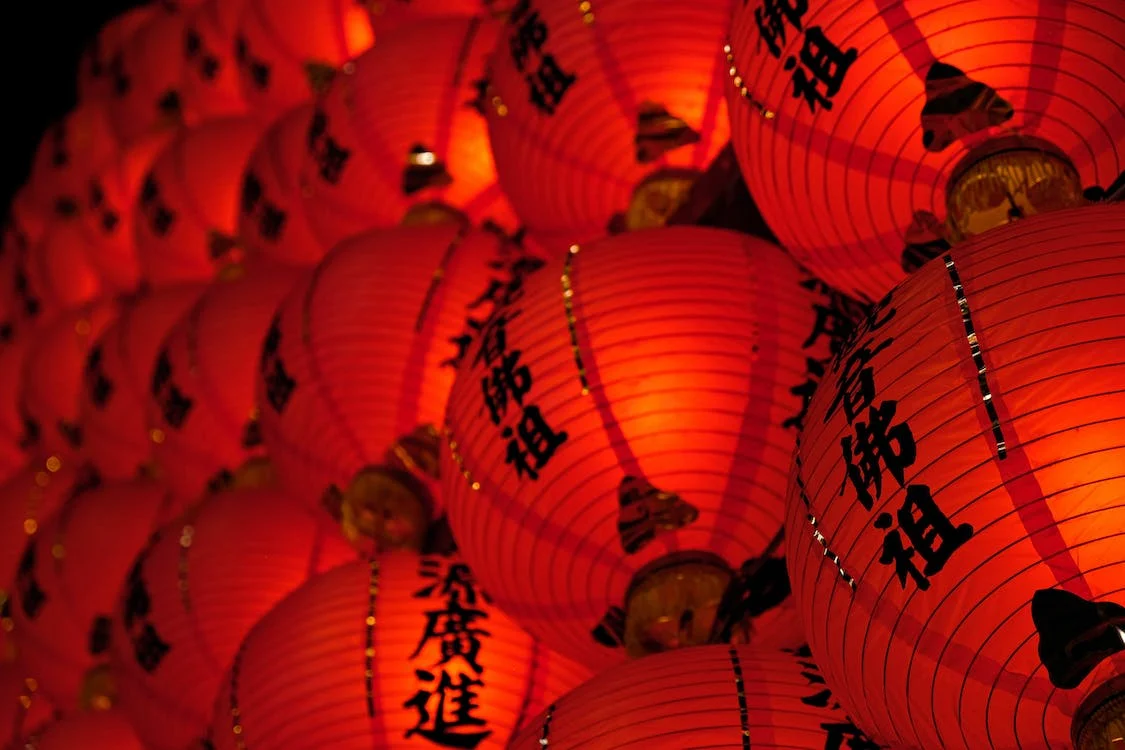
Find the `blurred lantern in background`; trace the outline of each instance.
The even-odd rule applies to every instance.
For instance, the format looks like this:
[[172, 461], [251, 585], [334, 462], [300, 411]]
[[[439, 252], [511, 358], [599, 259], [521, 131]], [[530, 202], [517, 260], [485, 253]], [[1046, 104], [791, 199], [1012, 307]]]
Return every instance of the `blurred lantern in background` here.
[[111, 710], [95, 710], [66, 715], [43, 729], [28, 742], [27, 746], [36, 750], [146, 750], [126, 719], [119, 712]]
[[183, 72], [182, 95], [188, 109], [198, 113], [202, 120], [246, 114], [247, 106], [242, 97], [236, 60], [234, 39], [238, 23], [247, 0], [207, 0], [188, 12], [181, 49], [183, 57]]
[[29, 184], [30, 196], [42, 210], [60, 218], [68, 218], [77, 215], [85, 204], [85, 190], [90, 178], [116, 154], [119, 144], [110, 122], [107, 106], [104, 101], [93, 101], [79, 106], [47, 129], [37, 148], [33, 159]]
[[298, 278], [297, 272], [284, 268], [250, 273], [214, 283], [172, 329], [159, 348], [148, 382], [151, 432], [160, 473], [172, 492], [183, 501], [194, 501], [202, 491], [223, 485], [245, 461], [264, 452], [255, 404], [255, 374], [264, 339], [277, 306]]
[[445, 17], [469, 17], [483, 14], [500, 15], [503, 11], [502, 6], [509, 6], [513, 4], [511, 0], [503, 0], [499, 3], [492, 0], [418, 0], [414, 2], [401, 2], [401, 0], [371, 0], [365, 3], [369, 16], [372, 28], [377, 35], [390, 31], [405, 24]]
[[353, 0], [247, 0], [235, 35], [235, 54], [239, 67], [243, 95], [255, 117], [271, 120], [325, 88], [339, 67], [372, 46], [374, 38], [364, 5]]
[[252, 118], [227, 118], [210, 121], [198, 127], [182, 131], [173, 138], [156, 159], [143, 181], [136, 202], [135, 235], [142, 276], [154, 286], [184, 281], [210, 281], [223, 266], [241, 257], [236, 232], [243, 169], [264, 127]]
[[[119, 590], [133, 560], [151, 534], [167, 497], [163, 486], [147, 480], [103, 484], [90, 473], [53, 517], [28, 541], [17, 570], [12, 612], [20, 661], [39, 682], [41, 690], [59, 707], [76, 708], [85, 688], [96, 687], [109, 698], [114, 686], [99, 673], [86, 674], [108, 660], [113, 611]], [[82, 684], [92, 676], [94, 685]]]
[[311, 576], [354, 559], [357, 555], [328, 517], [293, 503], [277, 490], [245, 488], [217, 493], [162, 529], [136, 561], [122, 592], [113, 628], [113, 670], [119, 682], [119, 708], [128, 715], [150, 750], [183, 750], [208, 728], [217, 692], [243, 637], [272, 607]]
[[63, 312], [91, 302], [103, 292], [103, 282], [91, 258], [94, 252], [93, 245], [77, 221], [59, 221], [51, 224], [41, 242], [27, 249], [18, 259], [11, 280], [13, 300], [16, 308], [16, 330], [33, 330], [58, 318]]
[[106, 22], [85, 48], [79, 61], [77, 86], [79, 101], [85, 103], [93, 100], [106, 99], [112, 95], [120, 63], [118, 55], [125, 43], [159, 11], [155, 3], [129, 9]]
[[275, 750], [309, 750], [442, 745], [490, 750], [503, 748], [520, 725], [560, 695], [587, 679], [589, 671], [545, 649], [500, 612], [479, 590], [468, 568], [455, 558], [397, 553], [339, 567], [311, 580], [280, 603], [253, 628], [239, 650], [215, 706], [211, 740], [217, 750], [260, 747]]
[[887, 296], [830, 371], [809, 410], [790, 486], [787, 539], [790, 572], [810, 640], [829, 687], [874, 738], [895, 747], [1044, 747], [1111, 748], [1121, 735], [1125, 686], [1122, 530], [1125, 526], [1120, 467], [1125, 443], [1125, 402], [1120, 385], [1125, 363], [1119, 323], [1125, 316], [1125, 206], [1060, 211], [1000, 228], [939, 256]]
[[632, 655], [728, 639], [736, 628], [762, 639], [793, 639], [793, 625], [771, 634], [747, 621], [778, 606], [789, 593], [780, 548], [787, 472], [810, 381], [807, 366], [829, 354], [832, 311], [815, 295], [808, 278], [776, 246], [741, 234], [701, 228], [671, 228], [630, 233], [573, 251], [526, 281], [524, 293], [490, 317], [458, 372], [446, 413], [449, 447], [441, 452], [444, 500], [456, 543], [497, 605], [552, 648], [597, 669]]
[[1125, 41], [1125, 7], [1118, 4], [1029, 4], [1015, 0], [968, 4], [947, 0], [842, 3], [811, 0], [794, 4], [742, 3], [735, 12], [727, 50], [732, 138], [750, 190], [772, 230], [798, 261], [840, 290], [877, 300], [906, 274], [960, 240], [1015, 219], [1084, 203], [1083, 190], [1098, 198], [1125, 171]]
[[0, 664], [0, 741], [5, 750], [25, 747], [25, 741], [39, 732], [55, 718], [56, 711], [53, 705], [39, 692], [37, 680], [27, 675], [26, 670], [18, 662]]
[[479, 17], [442, 19], [407, 25], [380, 36], [377, 46], [340, 70], [327, 94], [317, 102], [307, 130], [307, 151], [302, 172], [307, 215], [315, 234], [327, 248], [368, 228], [405, 223], [423, 224], [468, 219], [476, 224], [488, 218], [511, 230], [516, 221], [496, 179], [480, 97], [486, 57], [496, 45], [503, 27], [500, 22]]
[[148, 417], [148, 404], [151, 375], [159, 348], [172, 327], [200, 297], [206, 288], [201, 284], [184, 284], [147, 292], [126, 302], [119, 317], [98, 337], [86, 356], [79, 399], [79, 419], [84, 435], [82, 454], [105, 479], [125, 479], [137, 476], [139, 471], [152, 471], [153, 445]]
[[28, 450], [32, 447], [26, 427], [19, 405], [23, 366], [35, 335], [29, 334], [16, 337], [0, 345], [0, 483], [4, 482], [25, 465], [29, 458]]
[[723, 94], [727, 67], [719, 52], [732, 7], [732, 0], [701, 0], [689, 3], [653, 3], [642, 0], [598, 0], [576, 4], [573, 0], [523, 0], [515, 4], [490, 61], [487, 78], [478, 82], [477, 106], [486, 114], [500, 182], [531, 236], [561, 253], [572, 243], [597, 239], [607, 232], [659, 226], [680, 206], [694, 182], [727, 141], [729, 126]]

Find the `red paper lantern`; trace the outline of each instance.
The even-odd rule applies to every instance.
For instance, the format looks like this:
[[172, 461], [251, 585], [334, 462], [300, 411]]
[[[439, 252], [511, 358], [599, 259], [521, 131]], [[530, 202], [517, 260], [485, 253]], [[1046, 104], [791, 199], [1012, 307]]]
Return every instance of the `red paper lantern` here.
[[299, 276], [289, 269], [270, 269], [212, 285], [172, 329], [160, 347], [149, 381], [149, 404], [155, 458], [169, 487], [180, 499], [193, 500], [212, 482], [220, 482], [247, 460], [263, 453], [255, 403], [255, 373], [263, 341], [277, 306]]
[[262, 136], [248, 162], [243, 178], [238, 225], [238, 235], [248, 254], [298, 266], [312, 266], [322, 258], [327, 248], [312, 235], [302, 204], [299, 176], [305, 152], [308, 124], [313, 112], [313, 105], [305, 103], [294, 108], [279, 118]]
[[77, 89], [80, 101], [85, 102], [109, 97], [113, 92], [116, 74], [120, 71], [120, 59], [117, 55], [126, 41], [158, 12], [155, 5], [145, 5], [140, 7], [132, 8], [109, 20], [87, 46], [79, 60]]
[[119, 683], [118, 707], [126, 713], [151, 750], [183, 750], [209, 726], [216, 694], [244, 636], [272, 607], [311, 576], [355, 559], [356, 554], [330, 519], [293, 504], [277, 490], [239, 489], [216, 494], [161, 530], [152, 544], [139, 556], [122, 593], [114, 624], [113, 667]]
[[29, 746], [39, 750], [146, 750], [126, 719], [118, 711], [94, 711], [70, 714], [50, 725]]
[[14, 247], [29, 247], [39, 242], [44, 235], [52, 217], [50, 213], [38, 206], [30, 186], [26, 184], [18, 189], [8, 207], [4, 227], [4, 246], [9, 248], [9, 243], [14, 243]]
[[82, 453], [104, 478], [127, 479], [150, 467], [154, 455], [148, 418], [148, 404], [151, 374], [160, 345], [172, 327], [202, 295], [205, 287], [196, 283], [169, 287], [142, 295], [128, 302], [118, 317], [97, 339], [86, 356], [79, 402], [79, 413], [84, 437]]
[[351, 0], [247, 0], [235, 38], [235, 51], [240, 70], [242, 91], [251, 111], [270, 120], [306, 100], [317, 90], [321, 90], [337, 68], [371, 47], [374, 37], [364, 6]]
[[184, 66], [182, 92], [188, 108], [206, 119], [244, 114], [248, 108], [241, 94], [234, 42], [238, 23], [247, 0], [206, 0], [188, 14], [182, 46]]
[[406, 3], [393, 0], [375, 0], [366, 4], [372, 28], [376, 34], [381, 34], [406, 24], [446, 17], [467, 17], [488, 13], [499, 14], [506, 11], [512, 3], [507, 0], [496, 2], [492, 0], [422, 0]]
[[307, 131], [307, 153], [302, 171], [306, 212], [314, 232], [326, 247], [372, 227], [448, 220], [449, 213], [462, 214], [476, 224], [488, 218], [511, 229], [516, 221], [496, 179], [484, 118], [474, 105], [487, 56], [496, 43], [502, 30], [500, 22], [479, 18], [449, 18], [408, 25], [381, 36], [378, 45], [342, 69], [326, 96], [318, 102]]
[[24, 301], [22, 291], [17, 285], [17, 274], [22, 268], [25, 255], [35, 246], [41, 242], [48, 225], [48, 218], [32, 201], [28, 187], [24, 185], [16, 194], [8, 209], [0, 245], [0, 342], [9, 341], [15, 333], [18, 320], [23, 316]]
[[829, 345], [825, 324], [832, 313], [794, 263], [772, 244], [742, 235], [699, 227], [631, 232], [576, 251], [528, 280], [524, 297], [494, 315], [466, 357], [450, 395], [445, 419], [450, 449], [441, 451], [444, 502], [457, 544], [497, 604], [550, 647], [598, 669], [623, 658], [622, 639], [632, 655], [711, 640], [721, 597], [749, 582], [759, 611], [781, 602], [788, 588], [777, 552], [788, 466], [804, 404]]
[[82, 388], [84, 367], [88, 353], [101, 333], [112, 323], [119, 311], [119, 304], [113, 301], [101, 300], [66, 313], [34, 335], [34, 340], [23, 364], [19, 402], [33, 453], [43, 456], [54, 455], [64, 459], [75, 458], [83, 443], [83, 433], [79, 418], [79, 395]]
[[48, 128], [40, 141], [33, 158], [29, 188], [32, 197], [43, 211], [62, 217], [72, 217], [83, 207], [87, 183], [95, 173], [116, 154], [119, 144], [112, 128], [107, 106], [104, 101], [93, 101], [79, 106], [63, 118]]
[[142, 184], [136, 203], [135, 239], [143, 277], [156, 285], [180, 281], [211, 280], [219, 267], [238, 257], [236, 235], [242, 171], [263, 129], [259, 121], [249, 118], [228, 118], [209, 122], [177, 134], [156, 159]]
[[16, 329], [32, 329], [52, 321], [60, 314], [91, 302], [103, 292], [103, 282], [91, 259], [94, 254], [93, 245], [78, 222], [72, 221], [53, 222], [41, 242], [25, 251], [17, 260], [12, 279], [13, 300], [16, 304]]
[[5, 342], [0, 348], [0, 482], [4, 482], [27, 463], [29, 443], [25, 424], [19, 406], [19, 398], [23, 365], [33, 340], [33, 335], [22, 335]]
[[704, 0], [688, 3], [653, 3], [642, 0], [596, 0], [576, 5], [572, 0], [527, 0], [516, 4], [489, 64], [488, 85], [482, 89], [479, 105], [487, 113], [491, 143], [502, 186], [531, 234], [559, 252], [573, 243], [597, 239], [612, 229], [660, 226], [685, 197], [693, 182], [728, 140], [728, 121], [723, 93], [727, 67], [718, 52], [730, 16], [732, 0]]
[[[28, 676], [25, 669], [18, 663], [0, 664], [0, 742], [12, 744], [12, 749], [22, 747], [28, 738], [37, 734], [54, 719], [56, 710], [38, 691], [38, 681]], [[5, 748], [10, 746], [4, 743]]]
[[38, 680], [44, 693], [59, 706], [76, 707], [85, 674], [92, 668], [108, 661], [112, 614], [117, 594], [135, 557], [149, 537], [167, 499], [164, 487], [148, 480], [102, 484], [94, 480], [74, 494], [28, 543], [19, 562], [12, 605], [12, 613], [21, 661]]
[[809, 410], [790, 488], [787, 542], [792, 583], [827, 683], [873, 737], [897, 747], [1072, 747], [1082, 749], [1111, 747], [1110, 721], [1120, 721], [1124, 681], [1121, 529], [1125, 526], [1120, 474], [1125, 406], [1118, 382], [1125, 358], [1116, 321], [1125, 314], [1120, 287], [1125, 207], [1111, 206], [1059, 212], [995, 230], [929, 263], [884, 299], [839, 362], [834, 363]]
[[815, 0], [783, 6], [758, 2], [737, 4], [729, 39], [731, 137], [749, 188], [771, 228], [798, 261], [838, 288], [878, 299], [908, 272], [961, 238], [1009, 221], [1009, 213], [1028, 215], [1082, 202], [1082, 187], [1110, 185], [1125, 169], [1125, 79], [1119, 75], [1125, 59], [1125, 11], [1118, 5], [1090, 4], [1067, 8], [1050, 2], [1032, 6], [1007, 0], [979, 4], [940, 0], [844, 3]]
[[522, 722], [590, 675], [587, 670], [543, 648], [504, 615], [477, 588], [467, 567], [455, 559], [399, 553], [342, 566], [315, 578], [282, 601], [254, 627], [243, 642], [216, 703], [211, 740], [217, 750], [261, 747], [273, 750], [367, 750], [373, 747], [474, 747], [478, 750], [502, 749]]

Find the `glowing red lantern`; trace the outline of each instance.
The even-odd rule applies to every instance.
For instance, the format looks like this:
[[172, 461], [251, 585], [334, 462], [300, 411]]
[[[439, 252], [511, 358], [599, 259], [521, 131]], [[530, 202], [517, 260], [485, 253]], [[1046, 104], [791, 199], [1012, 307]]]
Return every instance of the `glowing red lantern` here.
[[503, 12], [499, 5], [510, 5], [510, 2], [497, 3], [492, 0], [422, 0], [406, 3], [393, 0], [374, 0], [366, 4], [372, 27], [376, 34], [381, 34], [408, 23], [415, 23], [445, 17], [465, 17], [489, 13], [498, 13]]
[[695, 179], [727, 142], [728, 126], [724, 97], [725, 64], [718, 52], [730, 16], [732, 0], [655, 4], [641, 0], [596, 0], [576, 6], [572, 0], [525, 0], [516, 4], [490, 61], [487, 85], [482, 85], [479, 105], [487, 114], [492, 147], [502, 186], [529, 232], [552, 249], [563, 250], [571, 243], [593, 240], [612, 230], [660, 226], [685, 198]]
[[78, 213], [84, 204], [86, 187], [91, 177], [116, 154], [119, 144], [111, 125], [107, 107], [103, 101], [95, 101], [81, 105], [47, 129], [37, 148], [32, 165], [29, 186], [32, 196], [42, 209], [61, 217], [71, 217]]
[[38, 692], [38, 681], [28, 676], [25, 669], [18, 663], [0, 664], [0, 742], [14, 743], [13, 748], [19, 747], [31, 736], [36, 734], [52, 721], [56, 712], [54, 707]]
[[813, 0], [785, 6], [755, 2], [737, 5], [728, 44], [732, 137], [748, 186], [772, 230], [801, 263], [838, 288], [878, 299], [910, 270], [959, 240], [1022, 216], [1080, 204], [1084, 186], [1109, 186], [1125, 169], [1125, 122], [1119, 104], [1125, 96], [1125, 80], [1118, 75], [1125, 55], [1118, 41], [1125, 33], [1125, 10], [1092, 4], [1078, 8], [998, 2], [976, 5], [944, 0], [843, 3]]
[[712, 229], [678, 228], [627, 233], [573, 252], [528, 280], [524, 297], [491, 317], [458, 372], [445, 415], [450, 450], [441, 452], [444, 502], [457, 545], [497, 604], [552, 648], [598, 669], [624, 657], [622, 639], [632, 655], [714, 639], [721, 598], [750, 579], [758, 612], [781, 602], [787, 592], [777, 551], [787, 471], [803, 407], [828, 348], [826, 323], [835, 313], [814, 294], [814, 286], [777, 247], [747, 236]]
[[94, 477], [87, 487], [79, 489], [28, 542], [18, 566], [12, 607], [15, 635], [22, 663], [39, 680], [42, 691], [59, 706], [77, 706], [86, 671], [108, 661], [113, 609], [121, 586], [137, 553], [143, 548], [166, 501], [166, 489], [148, 480], [99, 484]]
[[158, 12], [153, 4], [130, 9], [111, 19], [103, 26], [85, 49], [79, 61], [77, 88], [80, 102], [109, 97], [113, 92], [115, 76], [120, 71], [118, 54], [126, 41]]
[[191, 11], [187, 18], [182, 46], [184, 65], [182, 94], [189, 110], [196, 112], [204, 119], [244, 114], [248, 107], [242, 97], [236, 60], [234, 39], [239, 20], [247, 0], [207, 0]]
[[35, 246], [41, 242], [49, 224], [47, 215], [34, 205], [28, 187], [24, 186], [16, 194], [11, 204], [3, 227], [2, 244], [0, 248], [0, 317], [0, 342], [7, 342], [15, 334], [17, 322], [23, 317], [24, 296], [17, 282], [24, 263], [25, 255]]
[[26, 426], [19, 408], [19, 396], [22, 383], [22, 370], [34, 335], [22, 335], [4, 342], [0, 349], [0, 482], [5, 481], [25, 465], [28, 459], [27, 450], [30, 446], [27, 440]]
[[13, 288], [13, 301], [16, 305], [16, 328], [31, 328], [51, 321], [63, 312], [90, 302], [102, 294], [103, 282], [91, 259], [94, 253], [91, 242], [78, 223], [73, 221], [53, 222], [40, 243], [27, 249], [17, 260], [12, 280]]
[[[239, 650], [216, 704], [211, 739], [217, 750], [262, 746], [278, 750], [426, 746], [432, 743], [485, 750], [504, 747], [522, 722], [590, 675], [587, 670], [543, 648], [504, 615], [478, 589], [467, 566], [452, 558], [398, 553], [340, 567], [314, 578], [280, 603], [250, 631]], [[442, 634], [456, 620], [465, 627], [455, 645]]]
[[82, 387], [84, 366], [90, 348], [119, 313], [119, 304], [113, 301], [104, 300], [83, 306], [62, 315], [34, 336], [34, 340], [23, 364], [19, 401], [33, 452], [41, 456], [55, 455], [64, 459], [76, 457], [83, 443], [83, 433], [79, 419], [79, 396]]
[[1125, 405], [1118, 383], [1125, 356], [1114, 321], [1125, 314], [1120, 288], [1125, 207], [1111, 206], [1059, 212], [996, 229], [926, 265], [883, 300], [838, 362], [834, 363], [809, 410], [790, 486], [787, 540], [793, 586], [828, 685], [874, 738], [898, 747], [1052, 747], [1109, 748], [1122, 731], [1125, 601], [1121, 595], [1123, 509], [1120, 473]]
[[211, 121], [177, 134], [156, 159], [141, 185], [136, 204], [135, 238], [143, 277], [155, 284], [195, 280], [210, 281], [221, 266], [238, 258], [236, 232], [242, 171], [263, 129], [259, 121], [249, 118], [229, 118]]
[[237, 489], [216, 494], [163, 529], [138, 558], [122, 592], [113, 630], [113, 669], [118, 681], [118, 707], [126, 713], [151, 750], [183, 750], [209, 726], [216, 694], [244, 636], [272, 607], [311, 576], [357, 558], [355, 552], [328, 517], [298, 506], [273, 489]]
[[238, 227], [238, 235], [248, 254], [267, 258], [290, 265], [311, 266], [321, 259], [328, 249], [313, 236], [301, 202], [300, 171], [305, 152], [308, 127], [313, 111], [312, 104], [302, 104], [280, 117], [262, 136], [248, 162], [243, 178]]
[[307, 154], [302, 172], [308, 219], [321, 242], [327, 247], [369, 228], [400, 223], [433, 223], [461, 213], [476, 224], [488, 218], [511, 229], [516, 221], [496, 179], [484, 117], [472, 103], [488, 56], [500, 36], [501, 23], [479, 18], [449, 18], [408, 25], [380, 37], [378, 45], [342, 69], [328, 93], [318, 102], [307, 131]]
[[369, 49], [375, 39], [364, 6], [351, 0], [247, 0], [235, 38], [235, 54], [239, 65], [242, 91], [251, 111], [270, 120], [308, 99], [311, 94], [323, 88], [339, 66]]
[[119, 316], [97, 339], [86, 356], [79, 402], [79, 419], [84, 435], [82, 454], [104, 478], [124, 479], [136, 476], [139, 471], [149, 469], [153, 458], [153, 446], [148, 419], [148, 404], [151, 373], [160, 346], [171, 328], [198, 299], [206, 288], [202, 285], [188, 284], [168, 287], [146, 293], [127, 302]]
[[36, 750], [146, 750], [126, 719], [118, 711], [90, 711], [70, 714], [49, 725], [28, 744]]
[[263, 452], [255, 398], [255, 373], [263, 341], [276, 308], [297, 279], [297, 271], [273, 268], [212, 285], [169, 333], [161, 345], [149, 381], [149, 403], [155, 457], [166, 483], [179, 498], [193, 500], [212, 482], [219, 482], [249, 459]]
[[50, 212], [45, 210], [38, 205], [29, 185], [24, 184], [16, 193], [8, 207], [4, 228], [4, 247], [29, 247], [39, 242], [43, 237], [52, 218]]

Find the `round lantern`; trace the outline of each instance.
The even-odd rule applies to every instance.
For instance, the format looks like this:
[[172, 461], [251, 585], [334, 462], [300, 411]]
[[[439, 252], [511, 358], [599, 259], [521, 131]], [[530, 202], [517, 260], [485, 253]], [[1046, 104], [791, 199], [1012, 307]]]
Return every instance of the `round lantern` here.
[[26, 545], [17, 569], [12, 614], [21, 662], [39, 680], [42, 691], [59, 706], [76, 707], [86, 673], [93, 667], [108, 662], [113, 609], [121, 586], [133, 560], [150, 535], [166, 501], [166, 489], [148, 480], [102, 484], [96, 481], [73, 495]]
[[91, 258], [94, 254], [94, 246], [77, 221], [59, 221], [51, 224], [41, 242], [25, 251], [18, 259], [11, 280], [13, 301], [16, 311], [16, 327], [25, 329], [49, 322], [64, 311], [73, 309], [90, 302], [102, 293], [103, 282]]
[[143, 278], [155, 284], [192, 280], [210, 281], [223, 265], [238, 258], [240, 252], [235, 235], [237, 224], [242, 171], [263, 129], [257, 121], [249, 118], [229, 118], [209, 121], [197, 127], [179, 132], [162, 151], [143, 180], [136, 202], [135, 239]]
[[375, 518], [395, 517], [381, 533], [383, 543], [418, 547], [438, 500], [427, 484], [437, 476], [438, 431], [460, 355], [471, 341], [475, 328], [509, 289], [516, 289], [525, 272], [541, 264], [494, 232], [447, 225], [371, 231], [341, 244], [284, 300], [266, 337], [259, 364], [258, 398], [262, 436], [284, 485], [307, 502], [327, 501], [333, 513], [371, 512]]
[[42, 239], [52, 218], [51, 214], [38, 205], [30, 186], [26, 184], [17, 190], [7, 207], [4, 226], [4, 247], [13, 246], [19, 248], [32, 246]]
[[824, 0], [793, 3], [746, 2], [736, 6], [727, 51], [732, 138], [748, 186], [771, 229], [802, 264], [839, 289], [878, 299], [909, 271], [961, 239], [1018, 218], [1083, 203], [1083, 188], [1108, 187], [1125, 171], [1125, 79], [1118, 74], [1125, 61], [1125, 8], [1088, 4], [1072, 8], [1005, 1], [966, 3], [943, 0], [840, 3]]
[[311, 266], [322, 258], [327, 249], [312, 233], [301, 202], [300, 171], [305, 152], [308, 127], [313, 111], [312, 104], [302, 104], [280, 117], [262, 136], [248, 162], [243, 177], [238, 224], [238, 235], [248, 255], [261, 256], [289, 265]]
[[118, 711], [93, 711], [69, 714], [48, 726], [25, 745], [36, 750], [146, 750], [126, 719]]
[[486, 58], [501, 37], [502, 23], [477, 17], [443, 19], [408, 25], [381, 36], [376, 47], [343, 68], [309, 120], [302, 176], [307, 214], [314, 231], [325, 247], [372, 227], [408, 223], [430, 223], [465, 216], [476, 224], [488, 218], [511, 229], [516, 221], [497, 181], [478, 92]]
[[310, 581], [280, 603], [250, 631], [239, 650], [215, 706], [211, 740], [217, 750], [260, 747], [275, 750], [316, 750], [320, 748], [425, 747], [503, 748], [521, 723], [590, 675], [587, 670], [543, 648], [493, 605], [477, 586], [468, 567], [454, 558], [397, 553], [337, 568]]
[[234, 37], [246, 0], [208, 0], [190, 12], [187, 18], [182, 45], [184, 67], [182, 89], [182, 94], [188, 109], [196, 112], [204, 119], [243, 114], [248, 109], [241, 93], [235, 51]]
[[[803, 406], [828, 353], [832, 312], [809, 287], [815, 287], [777, 247], [747, 236], [699, 227], [631, 232], [573, 251], [527, 281], [524, 295], [493, 314], [464, 359], [448, 401], [446, 420], [449, 448], [442, 451], [443, 496], [451, 528], [463, 554], [497, 604], [551, 648], [599, 668], [624, 657], [715, 640], [730, 616], [761, 614], [782, 601], [788, 589], [779, 559], [786, 475]], [[722, 605], [727, 592], [748, 585], [752, 594], [731, 612]]]
[[24, 419], [31, 450], [38, 455], [56, 455], [64, 459], [75, 457], [83, 444], [83, 433], [79, 418], [79, 396], [83, 383], [84, 368], [88, 353], [101, 333], [116, 317], [120, 307], [116, 302], [105, 300], [89, 304], [62, 315], [41, 331], [34, 334], [34, 340], [23, 364], [19, 402]]
[[27, 186], [23, 186], [16, 194], [9, 206], [3, 227], [0, 248], [0, 342], [8, 342], [16, 332], [17, 323], [23, 315], [24, 304], [23, 294], [17, 286], [17, 274], [22, 270], [26, 254], [41, 242], [49, 224], [48, 215], [35, 206]]
[[148, 417], [148, 397], [152, 368], [164, 338], [173, 326], [203, 293], [205, 286], [186, 283], [145, 293], [125, 304], [121, 313], [88, 350], [83, 371], [83, 385], [79, 398], [79, 413], [84, 437], [82, 453], [104, 478], [125, 479], [151, 468], [153, 448]]
[[1125, 405], [1117, 374], [1125, 370], [1125, 352], [1115, 322], [1125, 316], [1125, 300], [1117, 280], [1125, 276], [1125, 206], [1071, 210], [1026, 219], [958, 247], [925, 266], [884, 299], [829, 371], [809, 410], [790, 482], [787, 540], [791, 580], [827, 683], [874, 738], [896, 747], [1048, 747], [1109, 748], [1121, 733], [1125, 705], [1121, 530], [1125, 524], [1119, 464], [1125, 442]]
[[23, 416], [19, 407], [22, 369], [35, 334], [16, 336], [0, 346], [0, 482], [5, 481], [27, 463], [29, 443]]
[[0, 664], [0, 741], [7, 750], [10, 742], [13, 749], [21, 747], [28, 738], [37, 734], [52, 721], [56, 712], [53, 706], [39, 693], [37, 680], [28, 676], [25, 669], [18, 663]]
[[247, 0], [235, 35], [235, 54], [239, 69], [243, 95], [251, 110], [260, 117], [271, 119], [309, 98], [311, 94], [323, 90], [339, 66], [370, 48], [374, 38], [364, 5], [351, 0]]
[[181, 499], [193, 500], [211, 484], [222, 484], [226, 477], [250, 458], [264, 453], [255, 403], [255, 371], [264, 338], [278, 304], [297, 279], [296, 271], [273, 269], [215, 283], [176, 324], [160, 346], [148, 381], [151, 435], [155, 445], [154, 456], [170, 489]]
[[91, 176], [117, 153], [118, 142], [111, 125], [107, 107], [104, 101], [94, 101], [79, 106], [65, 117], [48, 128], [40, 142], [33, 158], [29, 188], [34, 198], [43, 210], [52, 212], [59, 217], [70, 217], [76, 215], [84, 204], [85, 188]]
[[490, 62], [487, 82], [482, 82], [478, 104], [486, 114], [500, 182], [530, 234], [556, 250], [620, 230], [662, 225], [686, 197], [690, 187], [727, 141], [728, 125], [723, 90], [726, 64], [717, 53], [731, 13], [732, 0], [655, 4], [641, 0], [599, 0], [577, 4], [571, 0], [523, 0], [515, 4]]
[[421, 0], [405, 3], [394, 0], [376, 0], [367, 4], [371, 25], [376, 34], [384, 33], [404, 24], [430, 20], [443, 17], [464, 17], [482, 14], [501, 14], [513, 3], [508, 0], [497, 2], [493, 0]]
[[237, 489], [214, 495], [162, 529], [138, 559], [124, 587], [114, 623], [112, 661], [119, 688], [118, 707], [126, 713], [150, 750], [183, 750], [209, 726], [216, 694], [244, 636], [272, 607], [311, 576], [355, 559], [356, 553], [329, 518], [294, 504], [277, 490]]
[[116, 69], [121, 63], [115, 60], [123, 45], [134, 33], [148, 22], [158, 10], [152, 4], [139, 7], [132, 8], [109, 20], [89, 43], [79, 61], [77, 89], [80, 101], [85, 102], [97, 99], [107, 98], [112, 94]]

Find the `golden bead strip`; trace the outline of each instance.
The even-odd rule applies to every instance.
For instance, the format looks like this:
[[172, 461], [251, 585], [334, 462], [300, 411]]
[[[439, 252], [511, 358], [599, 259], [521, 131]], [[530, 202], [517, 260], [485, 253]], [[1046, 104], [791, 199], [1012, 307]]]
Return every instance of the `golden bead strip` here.
[[765, 119], [774, 119], [776, 113], [754, 97], [747, 86], [745, 80], [739, 72], [735, 63], [732, 47], [729, 42], [724, 45], [723, 49], [728, 65], [728, 72], [733, 84], [738, 91], [742, 98], [746, 99]]
[[577, 368], [580, 382], [582, 395], [589, 395], [589, 385], [579, 346], [576, 324], [576, 318], [573, 311], [573, 302], [574, 292], [572, 280], [572, 263], [574, 258], [580, 251], [580, 247], [576, 244], [570, 246], [561, 278], [562, 293], [575, 364]]

